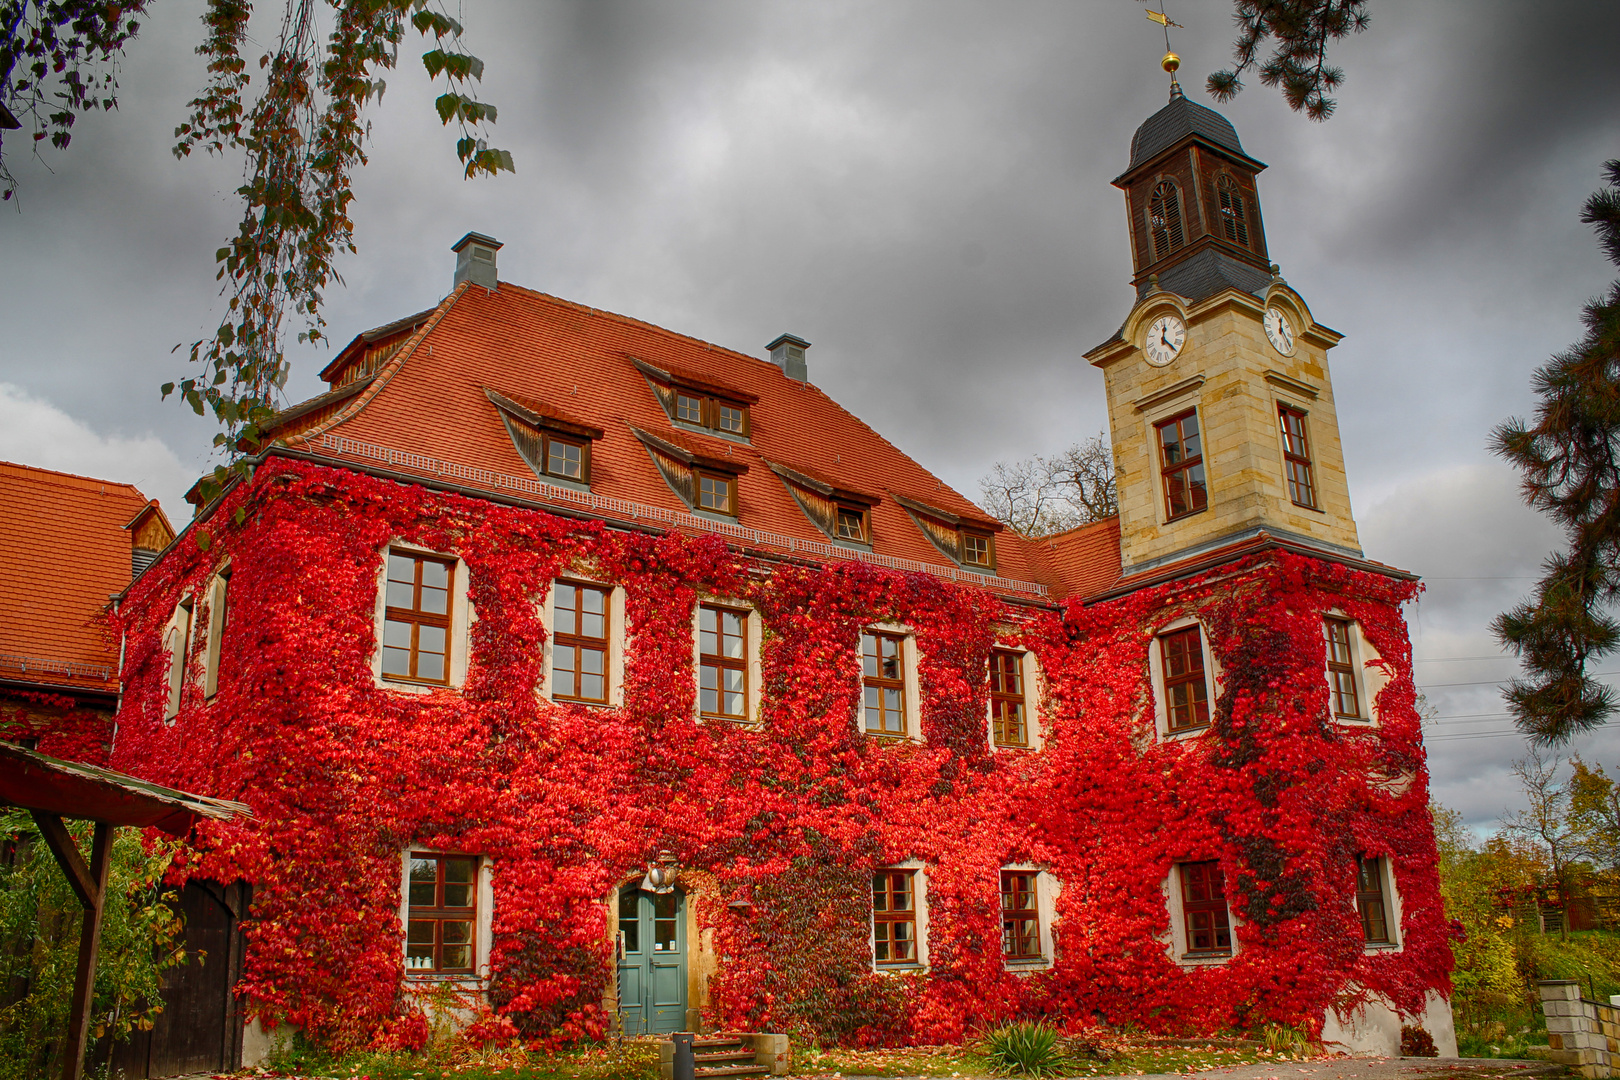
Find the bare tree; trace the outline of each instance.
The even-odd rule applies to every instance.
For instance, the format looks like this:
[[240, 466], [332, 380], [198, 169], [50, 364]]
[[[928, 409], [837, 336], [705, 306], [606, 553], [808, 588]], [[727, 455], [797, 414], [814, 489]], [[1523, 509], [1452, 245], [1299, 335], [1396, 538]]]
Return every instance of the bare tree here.
[[1562, 911], [1561, 936], [1567, 939], [1569, 900], [1568, 882], [1571, 857], [1575, 855], [1579, 837], [1570, 819], [1570, 790], [1557, 777], [1561, 761], [1556, 755], [1549, 760], [1542, 757], [1539, 750], [1532, 748], [1526, 757], [1514, 762], [1512, 769], [1520, 781], [1528, 803], [1527, 809], [1515, 812], [1504, 819], [1506, 832], [1519, 836], [1544, 849], [1550, 857], [1554, 881]]
[[1033, 537], [1047, 536], [1116, 515], [1118, 508], [1111, 448], [1103, 432], [1050, 458], [1037, 455], [1019, 461], [998, 463], [979, 481], [984, 506], [990, 513], [1020, 533]]

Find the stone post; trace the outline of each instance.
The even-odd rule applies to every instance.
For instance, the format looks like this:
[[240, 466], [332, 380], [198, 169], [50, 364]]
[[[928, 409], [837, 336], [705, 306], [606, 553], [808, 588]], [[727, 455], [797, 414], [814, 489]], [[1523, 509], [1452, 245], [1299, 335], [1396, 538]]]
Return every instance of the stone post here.
[[1584, 999], [1581, 994], [1581, 983], [1570, 980], [1546, 980], [1538, 983], [1549, 1035], [1549, 1043], [1552, 1059], [1587, 1078], [1606, 1078], [1614, 1075], [1614, 1060], [1620, 1053], [1620, 1007]]

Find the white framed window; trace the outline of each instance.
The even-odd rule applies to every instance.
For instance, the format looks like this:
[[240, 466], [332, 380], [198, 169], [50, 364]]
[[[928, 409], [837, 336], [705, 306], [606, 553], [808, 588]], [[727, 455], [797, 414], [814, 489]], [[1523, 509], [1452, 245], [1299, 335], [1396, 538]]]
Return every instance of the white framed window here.
[[207, 629], [204, 674], [204, 699], [211, 700], [217, 694], [218, 688], [223, 635], [228, 621], [228, 585], [231, 575], [231, 569], [228, 564], [218, 572], [210, 582], [207, 594]]
[[1359, 623], [1335, 609], [1323, 612], [1322, 623], [1325, 650], [1329, 714], [1335, 721], [1349, 725], [1377, 723], [1377, 697], [1390, 679], [1382, 660], [1366, 638]]
[[762, 686], [761, 645], [764, 630], [758, 610], [746, 602], [703, 598], [693, 607], [693, 669], [696, 675], [695, 715], [700, 720], [726, 721], [743, 724], [758, 724], [761, 719]]
[[910, 971], [927, 968], [928, 959], [927, 867], [919, 860], [909, 860], [874, 869], [872, 879], [872, 952], [874, 969], [878, 971]]
[[1040, 711], [1041, 675], [1038, 661], [1033, 651], [997, 643], [992, 649], [989, 657], [988, 734], [992, 750], [1040, 750], [1044, 743]]
[[1002, 867], [999, 875], [1001, 946], [1004, 965], [1008, 970], [1021, 971], [1036, 970], [1051, 966], [1053, 959], [1053, 923], [1060, 884], [1051, 873], [1032, 864], [1010, 864]]
[[567, 573], [553, 581], [540, 608], [544, 632], [540, 696], [548, 702], [600, 707], [622, 707], [625, 670], [625, 641], [627, 628], [625, 588], [583, 574]]
[[1161, 742], [1203, 735], [1209, 729], [1219, 683], [1219, 670], [1202, 624], [1193, 618], [1184, 618], [1167, 624], [1158, 630], [1149, 644], [1149, 669], [1154, 701], [1156, 730]]
[[1355, 902], [1365, 952], [1401, 952], [1403, 947], [1401, 928], [1401, 903], [1394, 876], [1392, 861], [1388, 856], [1373, 856], [1363, 853], [1355, 857]]
[[405, 930], [404, 967], [407, 980], [443, 980], [478, 983], [489, 978], [493, 907], [492, 866], [487, 856], [415, 846], [402, 851], [402, 879], [399, 917]]
[[1189, 859], [1172, 864], [1169, 874], [1162, 884], [1170, 923], [1166, 944], [1171, 960], [1182, 966], [1199, 966], [1224, 963], [1239, 951], [1236, 933], [1238, 921], [1230, 910], [1223, 868], [1217, 859]]
[[468, 567], [462, 558], [395, 540], [380, 550], [375, 620], [376, 645], [371, 664], [375, 684], [392, 690], [424, 694], [440, 688], [459, 688], [465, 681], [468, 664], [470, 625], [476, 616], [468, 597]]
[[859, 638], [857, 658], [860, 665], [861, 699], [859, 714], [861, 730], [868, 736], [922, 741], [917, 649], [914, 633], [909, 628], [893, 623], [876, 623], [863, 628]]
[[180, 711], [186, 677], [186, 670], [190, 659], [192, 638], [194, 629], [194, 598], [186, 594], [177, 604], [163, 633], [164, 646], [168, 657], [167, 676], [167, 693], [164, 716], [164, 724], [172, 724]]

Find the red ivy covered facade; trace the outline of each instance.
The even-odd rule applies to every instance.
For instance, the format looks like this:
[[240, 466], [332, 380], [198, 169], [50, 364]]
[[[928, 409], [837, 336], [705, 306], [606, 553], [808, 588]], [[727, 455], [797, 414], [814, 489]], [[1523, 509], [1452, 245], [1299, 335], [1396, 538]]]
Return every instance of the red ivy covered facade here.
[[[338, 1042], [422, 1034], [403, 987], [399, 851], [410, 844], [488, 855], [496, 869], [490, 1001], [521, 1030], [538, 1035], [602, 1035], [611, 962], [605, 898], [664, 847], [717, 880], [722, 900], [697, 914], [720, 954], [711, 1023], [753, 1029], [812, 1028], [859, 1042], [955, 1039], [983, 1022], [1033, 1013], [1181, 1031], [1269, 1021], [1317, 1023], [1328, 1006], [1360, 987], [1418, 1013], [1428, 990], [1445, 990], [1451, 959], [1441, 906], [1408, 644], [1400, 609], [1414, 585], [1281, 550], [1095, 606], [1033, 611], [933, 577], [849, 565], [760, 567], [713, 538], [630, 533], [274, 456], [214, 514], [211, 549], [183, 543], [134, 585], [124, 611], [126, 694], [113, 763], [163, 783], [251, 802], [251, 822], [209, 827], [190, 873], [255, 884], [244, 995], [254, 1009]], [[458, 556], [470, 570], [471, 650], [465, 686], [422, 696], [377, 687], [371, 668], [381, 553], [398, 541]], [[627, 590], [625, 705], [612, 711], [553, 705], [538, 699], [544, 590], [581, 564]], [[758, 729], [693, 720], [692, 605], [704, 594], [750, 601], [765, 619], [763, 725]], [[1208, 737], [1164, 743], [1143, 732], [1154, 701], [1147, 657], [1156, 625], [1195, 614], [1223, 668]], [[872, 741], [857, 728], [859, 628], [880, 621], [904, 622], [916, 631], [923, 707], [921, 744]], [[1219, 967], [1182, 968], [1164, 948], [1170, 917], [1160, 889], [1174, 861], [1220, 860], [1234, 917], [1237, 954]], [[869, 942], [871, 869], [914, 858], [927, 865], [929, 964], [925, 974], [874, 972]], [[204, 701], [198, 649], [178, 717], [164, 722], [169, 666], [164, 624], [182, 592], [201, 595], [225, 559], [233, 569], [218, 695]], [[1349, 729], [1329, 719], [1321, 618], [1330, 609], [1354, 617], [1389, 669], [1374, 728]], [[1016, 975], [1002, 964], [998, 870], [1012, 863], [1040, 864], [1060, 881], [1050, 968]], [[1033, 651], [1046, 680], [1040, 751], [991, 750], [987, 733], [987, 653], [996, 640]], [[1400, 952], [1365, 953], [1354, 903], [1357, 854], [1391, 858], [1404, 910]]]

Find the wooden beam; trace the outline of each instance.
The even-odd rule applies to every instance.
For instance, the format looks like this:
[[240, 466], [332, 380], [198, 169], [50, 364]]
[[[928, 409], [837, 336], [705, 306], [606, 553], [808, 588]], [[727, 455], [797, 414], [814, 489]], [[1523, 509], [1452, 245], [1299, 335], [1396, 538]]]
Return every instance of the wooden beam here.
[[[96, 822], [91, 861], [88, 872], [92, 902], [83, 913], [78, 961], [64, 1052], [63, 1080], [81, 1080], [86, 1047], [102, 924], [103, 902], [109, 877], [114, 827], [102, 822]], [[69, 835], [68, 842], [76, 857], [77, 852]], [[61, 828], [60, 819], [56, 819], [57, 828]]]
[[35, 810], [31, 814], [83, 908], [89, 910], [99, 906], [98, 894], [94, 886], [91, 871], [86, 865], [74, 839], [65, 826], [59, 816]]

